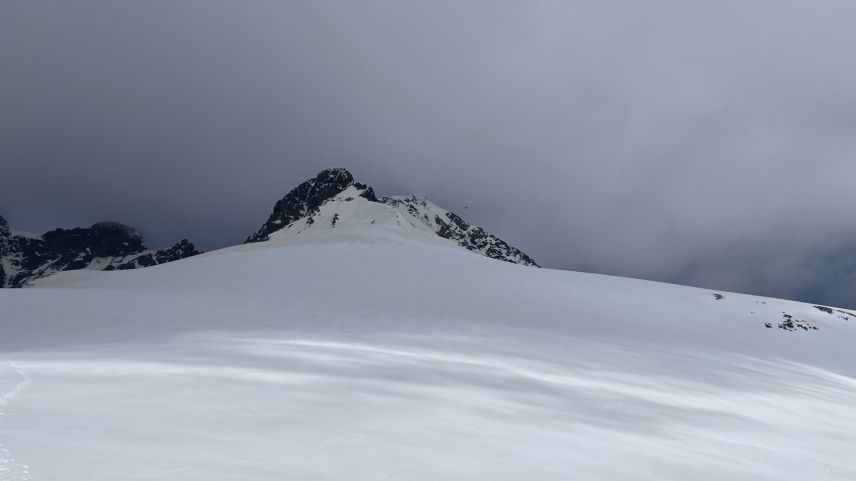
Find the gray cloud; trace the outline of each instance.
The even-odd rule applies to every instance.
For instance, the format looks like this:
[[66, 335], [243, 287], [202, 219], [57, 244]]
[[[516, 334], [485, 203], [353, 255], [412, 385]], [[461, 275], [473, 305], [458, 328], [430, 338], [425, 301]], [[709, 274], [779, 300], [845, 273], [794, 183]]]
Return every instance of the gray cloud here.
[[263, 221], [274, 201], [293, 185], [326, 166], [343, 165], [381, 192], [422, 194], [480, 224], [528, 252], [545, 266], [588, 270], [856, 306], [853, 287], [856, 126], [856, 3], [847, 0], [653, 1], [618, 0], [573, 2], [449, 1], [304, 2], [11, 0], [0, 5], [0, 209], [17, 229], [35, 231], [114, 218], [141, 228], [153, 245], [163, 246], [185, 235], [206, 249], [239, 242]]

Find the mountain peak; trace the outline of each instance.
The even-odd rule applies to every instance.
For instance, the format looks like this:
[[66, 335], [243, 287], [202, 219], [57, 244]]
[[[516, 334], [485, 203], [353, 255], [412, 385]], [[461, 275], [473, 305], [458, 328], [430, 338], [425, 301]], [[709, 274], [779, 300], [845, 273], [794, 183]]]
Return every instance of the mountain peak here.
[[268, 240], [270, 234], [279, 230], [297, 220], [311, 214], [327, 201], [331, 199], [353, 185], [362, 190], [362, 196], [370, 200], [376, 200], [373, 190], [369, 187], [362, 184], [355, 183], [353, 175], [345, 168], [328, 168], [323, 170], [314, 177], [303, 182], [289, 192], [275, 204], [274, 209], [265, 223], [253, 234], [247, 238], [246, 243], [257, 242]]
[[342, 167], [328, 167], [319, 172], [316, 177], [331, 176], [338, 176], [340, 175], [347, 176], [353, 179], [352, 174], [346, 168]]
[[424, 232], [444, 238], [466, 249], [484, 256], [526, 266], [538, 266], [532, 258], [481, 228], [470, 224], [454, 213], [427, 201], [412, 196], [378, 197], [370, 186], [356, 182], [350, 172], [343, 168], [332, 168], [321, 171], [317, 176], [302, 183], [277, 202], [267, 221], [247, 239], [246, 243], [266, 241], [271, 238], [271, 234], [287, 230], [289, 236], [329, 229], [340, 230], [348, 225], [366, 227], [374, 231], [384, 225], [403, 232]]

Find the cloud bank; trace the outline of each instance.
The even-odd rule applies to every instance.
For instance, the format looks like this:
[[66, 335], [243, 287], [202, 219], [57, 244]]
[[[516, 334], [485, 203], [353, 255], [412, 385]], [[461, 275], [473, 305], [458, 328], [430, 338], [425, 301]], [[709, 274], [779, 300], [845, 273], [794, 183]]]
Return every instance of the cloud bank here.
[[206, 250], [241, 241], [265, 219], [275, 199], [325, 166], [343, 166], [384, 194], [416, 193], [458, 212], [519, 247], [547, 267], [588, 270], [855, 307], [856, 134], [856, 2], [840, 0], [670, 1], [609, 0], [572, 2], [450, 1], [293, 2], [46, 0], [36, 2], [12, 0], [0, 6], [0, 211], [20, 230], [36, 231], [113, 219], [139, 227], [152, 245], [163, 246], [185, 235]]

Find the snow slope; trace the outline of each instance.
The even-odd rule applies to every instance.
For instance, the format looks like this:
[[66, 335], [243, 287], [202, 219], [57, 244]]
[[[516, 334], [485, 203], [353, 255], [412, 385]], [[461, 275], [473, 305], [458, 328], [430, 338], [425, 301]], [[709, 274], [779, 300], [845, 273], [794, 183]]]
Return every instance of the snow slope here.
[[807, 304], [613, 277], [530, 268], [477, 255], [413, 222], [396, 207], [377, 202], [344, 201], [322, 205], [310, 225], [304, 219], [271, 235], [269, 241], [233, 247], [141, 270], [64, 272], [43, 280], [35, 288], [0, 292], [0, 480], [409, 480], [856, 480], [856, 317], [844, 310], [822, 310]]

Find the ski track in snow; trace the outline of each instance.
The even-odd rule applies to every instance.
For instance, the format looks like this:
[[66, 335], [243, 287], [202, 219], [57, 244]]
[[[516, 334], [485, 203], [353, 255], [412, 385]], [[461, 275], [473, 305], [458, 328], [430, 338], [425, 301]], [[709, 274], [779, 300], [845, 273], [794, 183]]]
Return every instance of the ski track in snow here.
[[[0, 481], [26, 481], [30, 480], [29, 471], [29, 467], [16, 461], [6, 446], [0, 441]], [[20, 379], [14, 387], [0, 397], [0, 423], [8, 414], [5, 409], [9, 401], [16, 397], [20, 392], [24, 390], [31, 380], [26, 371], [21, 368], [11, 361], [7, 360], [8, 366], [13, 370]]]

